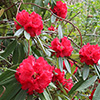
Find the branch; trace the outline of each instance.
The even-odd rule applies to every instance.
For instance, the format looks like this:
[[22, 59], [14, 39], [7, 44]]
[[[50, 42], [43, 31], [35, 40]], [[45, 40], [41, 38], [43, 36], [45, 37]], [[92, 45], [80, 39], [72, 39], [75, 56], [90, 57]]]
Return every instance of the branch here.
[[0, 37], [0, 39], [7, 39], [16, 38], [16, 36], [7, 36], [3, 37]]
[[1, 98], [4, 93], [6, 89], [3, 85], [2, 88], [3, 86], [3, 91], [0, 95]]
[[30, 4], [38, 7], [42, 9], [49, 10], [47, 11], [51, 12], [51, 14], [55, 16], [55, 17], [64, 21], [70, 24], [75, 28], [76, 28], [80, 35], [81, 43], [81, 48], [82, 46], [82, 36], [80, 30], [71, 22], [67, 20], [62, 18], [63, 17], [60, 17], [55, 14], [49, 9], [45, 7], [42, 7], [38, 5], [33, 3], [27, 3], [29, 2], [25, 3], [22, 4]]

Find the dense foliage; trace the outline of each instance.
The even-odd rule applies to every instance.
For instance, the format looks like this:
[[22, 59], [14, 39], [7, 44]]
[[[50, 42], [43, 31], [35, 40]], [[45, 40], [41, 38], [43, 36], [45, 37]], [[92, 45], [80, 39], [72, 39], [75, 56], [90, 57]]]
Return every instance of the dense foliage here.
[[0, 7], [0, 100], [99, 100], [100, 88], [100, 44], [99, 40], [100, 34], [100, 5], [99, 0], [81, 0], [75, 2], [67, 0], [8, 0], [1, 0]]

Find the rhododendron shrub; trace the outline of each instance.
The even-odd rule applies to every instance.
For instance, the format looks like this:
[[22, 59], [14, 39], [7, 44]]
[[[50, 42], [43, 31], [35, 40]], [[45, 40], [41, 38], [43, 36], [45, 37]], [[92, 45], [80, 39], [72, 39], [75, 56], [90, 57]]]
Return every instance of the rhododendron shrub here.
[[57, 37], [51, 42], [51, 47], [50, 48], [54, 50], [56, 53], [56, 57], [62, 57], [66, 56], [66, 57], [70, 56], [73, 50], [73, 48], [72, 48], [70, 40], [66, 39], [68, 38], [64, 36], [61, 40], [61, 43]]
[[19, 25], [16, 21], [15, 24], [17, 30], [21, 28], [21, 26], [24, 27], [25, 30], [29, 33], [31, 37], [34, 37], [36, 35], [40, 35], [41, 33], [42, 28], [43, 30], [43, 26], [42, 17], [38, 14], [37, 14], [34, 12], [33, 12], [30, 14], [24, 10], [21, 11], [21, 13], [20, 11], [16, 17], [16, 19], [19, 23]]
[[53, 67], [51, 66], [41, 57], [37, 59], [36, 60], [33, 56], [29, 56], [27, 59], [23, 60], [23, 61], [16, 70], [17, 72], [16, 71], [15, 76], [17, 80], [18, 81], [19, 81], [22, 86], [21, 88], [24, 90], [27, 90], [28, 88], [28, 92], [30, 95], [34, 93], [32, 92], [35, 92], [42, 93], [47, 86], [48, 86], [52, 79], [53, 75], [52, 70], [53, 72]]
[[66, 18], [67, 12], [67, 8], [66, 3], [64, 3], [61, 1], [57, 1], [56, 4], [53, 9], [51, 9], [53, 12], [54, 13], [58, 16], [64, 18]]
[[[86, 0], [81, 0], [82, 3], [77, 3], [72, 6], [72, 0], [30, 0], [28, 3], [28, 0], [9, 0], [11, 5], [8, 4], [7, 0], [3, 0], [2, 5], [0, 5], [0, 47], [0, 100], [89, 100], [87, 99], [94, 100], [99, 100], [100, 98], [97, 94], [100, 94], [100, 56], [99, 31], [100, 25], [98, 20], [100, 16], [95, 14], [96, 13], [100, 14], [98, 9], [99, 5], [96, 7], [94, 0]], [[89, 17], [90, 12], [92, 17]], [[92, 6], [88, 5], [86, 4], [92, 4]], [[91, 38], [87, 37], [91, 35]], [[66, 11], [68, 7], [68, 12]], [[89, 7], [92, 9], [88, 9]], [[87, 8], [87, 10], [83, 8]], [[85, 13], [85, 15], [82, 14]], [[14, 8], [14, 13], [13, 11]], [[95, 90], [92, 89], [97, 89]]]
[[81, 59], [79, 60], [83, 63], [84, 62], [88, 65], [90, 65], [97, 64], [99, 59], [100, 59], [100, 48], [97, 43], [97, 45], [90, 45], [90, 43], [88, 43], [82, 47], [79, 52], [80, 56]]

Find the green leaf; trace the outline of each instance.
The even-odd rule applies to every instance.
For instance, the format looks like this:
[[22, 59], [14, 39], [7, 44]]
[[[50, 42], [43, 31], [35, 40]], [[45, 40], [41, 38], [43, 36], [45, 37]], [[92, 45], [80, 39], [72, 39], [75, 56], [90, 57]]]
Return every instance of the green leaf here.
[[25, 54], [24, 47], [22, 43], [17, 43], [16, 47], [13, 53], [13, 57], [12, 58], [13, 64], [21, 63], [24, 58], [25, 58]]
[[68, 95], [72, 94], [74, 91], [78, 89], [79, 86], [80, 88], [81, 84], [85, 81], [82, 79], [74, 85], [68, 93]]
[[39, 94], [38, 93], [40, 100], [46, 100], [43, 94], [43, 93]]
[[[7, 78], [12, 76], [12, 74], [13, 76], [15, 72], [13, 72], [8, 70], [4, 72], [0, 75], [0, 84], [3, 80], [7, 79]], [[10, 67], [10, 69], [15, 69], [19, 66], [17, 65], [13, 65], [15, 66]]]
[[58, 31], [59, 39], [60, 41], [62, 37], [63, 38], [62, 28], [60, 24], [58, 27]]
[[12, 99], [10, 98], [13, 98], [18, 92], [21, 88], [21, 85], [19, 84], [18, 83], [14, 77], [13, 79], [10, 83], [9, 81], [9, 84], [4, 85], [4, 86], [6, 89], [4, 93], [0, 99], [1, 100], [7, 100], [5, 99], [10, 100]]
[[51, 100], [48, 93], [47, 94], [46, 90], [44, 90], [43, 94], [46, 100]]
[[63, 61], [62, 57], [60, 57], [58, 58], [59, 62], [59, 67], [62, 73], [63, 69]]
[[27, 92], [25, 90], [21, 90], [16, 96], [14, 100], [24, 100], [26, 98]]
[[54, 23], [56, 20], [56, 18], [53, 14], [51, 17], [51, 23]]
[[18, 63], [19, 55], [19, 45], [18, 42], [14, 50], [12, 57], [13, 64], [17, 64]]
[[89, 66], [85, 64], [83, 70], [83, 80], [86, 80], [89, 74]]
[[94, 76], [90, 78], [83, 83], [82, 82], [81, 86], [78, 87], [77, 91], [81, 91], [89, 87], [90, 86], [96, 81], [97, 77], [98, 76]]
[[4, 11], [3, 7], [0, 11], [0, 17], [3, 15]]
[[92, 100], [99, 100], [100, 98], [100, 84], [99, 84], [96, 89], [93, 96]]
[[49, 1], [50, 0], [44, 0], [44, 6], [48, 5]]
[[15, 36], [19, 37], [22, 33], [24, 30], [24, 28], [21, 28], [15, 32], [14, 36]]
[[33, 99], [33, 95], [28, 95], [27, 98], [27, 100], [33, 100], [32, 97]]
[[15, 40], [11, 42], [5, 50], [1, 55], [1, 56], [5, 58], [9, 56], [9, 54], [15, 49], [16, 45], [16, 42], [17, 44], [16, 40]]
[[30, 34], [25, 31], [24, 30], [24, 35], [27, 40], [31, 39], [30, 38]]
[[71, 74], [71, 69], [69, 64], [67, 60], [67, 59], [64, 58], [65, 66], [69, 73]]
[[71, 74], [69, 73], [66, 74], [66, 79], [69, 79], [73, 74], [76, 68], [76, 66], [74, 64], [71, 68]]
[[51, 82], [49, 85], [52, 87], [56, 89], [57, 87]]

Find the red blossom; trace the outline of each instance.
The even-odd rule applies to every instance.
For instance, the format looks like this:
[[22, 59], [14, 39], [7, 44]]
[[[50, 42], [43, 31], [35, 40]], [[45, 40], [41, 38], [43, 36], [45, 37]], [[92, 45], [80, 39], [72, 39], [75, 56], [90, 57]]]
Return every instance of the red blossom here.
[[56, 83], [56, 86], [59, 85], [59, 82], [62, 84], [67, 93], [69, 92], [67, 91], [70, 91], [73, 86], [73, 81], [70, 79], [68, 79], [68, 80], [64, 78], [65, 73], [64, 72], [63, 70], [61, 73], [60, 69], [56, 68], [55, 67], [54, 74], [52, 80], [52, 81]]
[[58, 38], [56, 37], [51, 43], [51, 47], [50, 48], [54, 50], [56, 53], [56, 57], [62, 57], [66, 56], [66, 57], [70, 56], [73, 50], [72, 46], [71, 45], [70, 40], [66, 39], [68, 38], [64, 36], [61, 40], [61, 43], [60, 43]]
[[94, 93], [96, 89], [94, 89], [89, 97], [90, 100], [92, 100]]
[[[63, 69], [67, 70], [65, 64], [64, 60], [63, 63]], [[73, 61], [69, 61], [69, 62], [72, 68], [73, 64], [74, 65]], [[77, 66], [73, 74], [75, 74], [77, 72], [78, 68]]]
[[54, 31], [55, 30], [53, 26], [51, 25], [52, 26], [47, 29], [50, 31]]
[[21, 88], [24, 90], [27, 90], [28, 88], [28, 92], [30, 95], [33, 94], [34, 91], [40, 93], [42, 93], [47, 86], [48, 86], [52, 79], [53, 75], [53, 74], [52, 72], [54, 67], [50, 66], [44, 59], [43, 57], [40, 57], [36, 60], [32, 55], [27, 58], [28, 59], [23, 60], [23, 62], [18, 66], [20, 67], [16, 69], [17, 71], [15, 74], [15, 76], [17, 80], [18, 81], [19, 81], [22, 86]]
[[65, 89], [67, 93], [70, 91], [73, 86], [73, 80], [72, 82], [71, 78], [67, 79], [69, 80], [65, 79], [64, 86]]
[[90, 45], [90, 43], [88, 43], [82, 47], [79, 52], [81, 60], [79, 60], [83, 63], [84, 62], [88, 65], [90, 65], [97, 64], [99, 59], [100, 59], [100, 46], [99, 48], [98, 44], [94, 45]]
[[58, 16], [64, 18], [64, 20], [67, 14], [67, 8], [66, 3], [64, 3], [61, 1], [57, 1], [56, 4], [53, 9], [51, 9], [53, 12], [54, 13]]
[[[15, 24], [17, 30], [21, 28], [21, 27], [22, 26], [23, 28], [24, 26], [24, 29], [32, 36], [30, 37], [35, 37], [33, 36], [41, 34], [41, 29], [42, 31], [43, 27], [42, 17], [34, 12], [33, 12], [30, 14], [24, 10], [19, 13], [18, 14], [16, 17], [16, 20], [19, 22], [19, 24], [18, 24], [16, 21]], [[18, 25], [20, 24], [22, 25], [20, 26], [21, 25]]]

